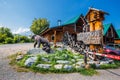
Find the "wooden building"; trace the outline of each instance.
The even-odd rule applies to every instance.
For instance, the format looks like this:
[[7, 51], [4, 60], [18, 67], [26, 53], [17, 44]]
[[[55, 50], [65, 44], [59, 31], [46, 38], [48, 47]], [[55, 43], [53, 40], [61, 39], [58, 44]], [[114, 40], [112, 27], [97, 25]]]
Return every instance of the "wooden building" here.
[[118, 38], [115, 38], [114, 43], [116, 44], [120, 44], [120, 29], [118, 29], [117, 31], [116, 29], [118, 36]]
[[79, 15], [69, 20], [63, 24], [61, 25], [55, 26], [51, 28], [46, 29], [41, 35], [48, 39], [50, 42], [55, 42], [53, 43], [60, 42], [61, 42], [63, 37], [64, 32], [68, 31], [70, 34], [76, 38], [76, 34], [82, 32], [83, 30], [83, 22], [81, 18], [82, 14], [80, 15]]
[[[105, 16], [104, 18], [105, 14], [109, 14], [105, 12], [104, 11], [93, 8], [90, 8], [88, 11], [88, 12], [85, 17], [87, 19], [90, 26], [90, 31], [102, 30], [101, 31], [103, 30], [103, 22], [105, 18]], [[98, 45], [90, 44], [90, 48], [91, 50], [95, 50], [95, 48], [99, 48], [101, 46]], [[103, 39], [102, 40], [101, 44], [103, 45], [104, 44]]]
[[103, 25], [104, 33], [103, 32], [104, 39], [103, 37], [104, 44], [110, 43], [114, 43], [115, 41], [115, 39], [119, 39], [119, 34], [118, 36], [117, 29], [116, 31], [112, 23], [109, 24], [107, 24]]
[[[113, 25], [111, 24], [109, 24], [103, 25], [103, 21], [105, 18], [105, 16], [104, 18], [105, 14], [109, 14], [105, 12], [104, 11], [93, 8], [90, 8], [88, 12], [85, 17], [89, 24], [88, 30], [87, 31], [103, 30], [103, 44], [111, 43], [118, 42], [116, 43], [120, 42], [120, 40], [117, 39], [120, 38], [120, 34], [119, 36], [117, 31], [116, 33], [116, 30], [115, 30]], [[81, 15], [83, 14], [79, 15], [69, 20], [65, 23], [61, 25], [56, 26], [46, 29], [41, 35], [48, 39], [50, 42], [54, 42], [55, 45], [57, 43], [55, 42], [60, 42], [62, 41], [64, 32], [68, 31], [75, 39], [76, 41], [76, 35], [81, 32], [83, 32], [84, 24], [85, 24], [83, 20], [82, 19], [83, 15]], [[91, 45], [91, 48], [95, 48], [95, 46], [93, 45]]]

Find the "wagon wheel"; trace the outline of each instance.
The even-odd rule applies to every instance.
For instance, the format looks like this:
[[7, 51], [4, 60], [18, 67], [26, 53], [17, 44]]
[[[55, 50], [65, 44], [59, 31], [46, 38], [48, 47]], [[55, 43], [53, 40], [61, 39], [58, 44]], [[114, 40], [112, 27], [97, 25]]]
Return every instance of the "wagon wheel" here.
[[71, 48], [73, 43], [73, 39], [72, 36], [67, 32], [69, 31], [66, 31], [63, 36], [63, 44], [65, 45], [69, 45]]
[[80, 41], [75, 44], [79, 45], [78, 48], [78, 52], [82, 54], [84, 51], [86, 47], [87, 46], [83, 43], [85, 42]]
[[69, 45], [68, 38], [68, 32], [65, 32], [63, 36], [63, 40], [62, 41], [64, 45]]

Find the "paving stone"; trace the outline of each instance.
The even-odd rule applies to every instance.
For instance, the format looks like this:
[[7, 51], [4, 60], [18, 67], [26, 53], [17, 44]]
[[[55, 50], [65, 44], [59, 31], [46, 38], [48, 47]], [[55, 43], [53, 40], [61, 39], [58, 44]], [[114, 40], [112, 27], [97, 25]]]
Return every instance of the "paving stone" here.
[[53, 66], [55, 67], [53, 68], [58, 69], [62, 69], [63, 65], [64, 64], [58, 64]]
[[49, 64], [38, 64], [36, 67], [47, 69], [48, 69], [52, 66]]
[[63, 68], [67, 70], [70, 70], [74, 67], [71, 65], [66, 65], [68, 64], [64, 65], [64, 67]]
[[64, 60], [57, 60], [56, 62], [60, 64], [69, 64], [71, 62]]

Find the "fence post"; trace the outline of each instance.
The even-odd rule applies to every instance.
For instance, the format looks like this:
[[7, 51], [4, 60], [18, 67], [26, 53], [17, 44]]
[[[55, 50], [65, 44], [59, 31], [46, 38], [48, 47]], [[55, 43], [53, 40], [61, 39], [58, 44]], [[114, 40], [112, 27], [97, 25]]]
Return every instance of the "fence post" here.
[[84, 62], [86, 66], [87, 64], [87, 50], [84, 54]]

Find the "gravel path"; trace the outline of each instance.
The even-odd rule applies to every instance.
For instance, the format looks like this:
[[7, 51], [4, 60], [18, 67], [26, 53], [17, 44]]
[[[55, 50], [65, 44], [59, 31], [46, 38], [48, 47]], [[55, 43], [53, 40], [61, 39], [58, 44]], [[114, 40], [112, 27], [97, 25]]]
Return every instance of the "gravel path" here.
[[13, 69], [11, 67], [9, 64], [9, 60], [5, 58], [7, 57], [7, 56], [15, 53], [19, 51], [21, 51], [25, 52], [29, 49], [33, 47], [33, 44], [31, 43], [28, 43], [24, 44], [14, 44], [0, 45], [0, 80], [120, 80], [120, 69], [113, 69], [105, 70], [101, 70], [97, 71], [100, 73], [98, 75], [90, 76], [85, 76], [81, 75], [78, 73], [62, 74], [52, 74], [54, 73], [48, 74], [44, 74], [29, 72], [17, 72]]

